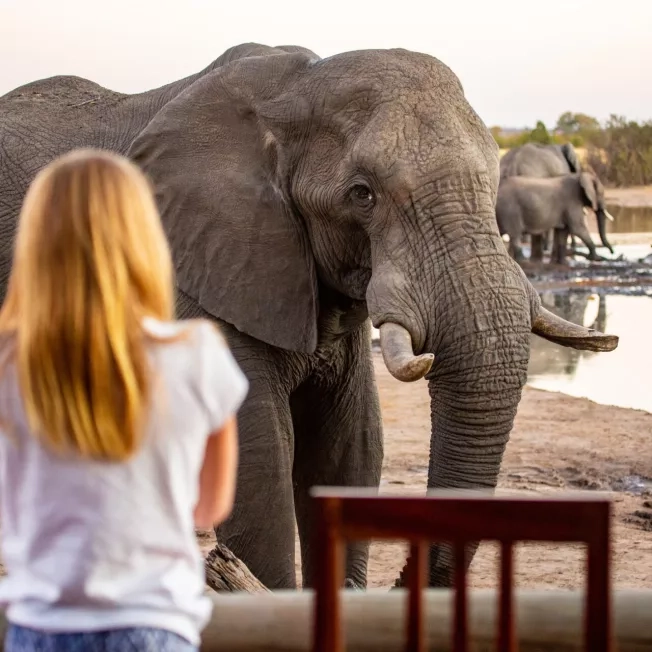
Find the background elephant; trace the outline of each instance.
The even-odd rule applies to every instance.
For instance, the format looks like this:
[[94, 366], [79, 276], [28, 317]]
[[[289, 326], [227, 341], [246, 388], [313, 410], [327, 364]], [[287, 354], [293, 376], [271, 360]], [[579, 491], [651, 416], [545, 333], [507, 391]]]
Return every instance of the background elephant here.
[[[198, 74], [143, 94], [124, 96], [77, 77], [57, 77], [28, 84], [0, 98], [0, 285], [3, 294], [11, 259], [11, 242], [22, 197], [35, 172], [57, 155], [80, 146], [95, 146], [126, 153], [146, 171], [153, 183], [176, 267], [179, 317], [207, 316], [218, 321], [250, 383], [250, 392], [240, 412], [240, 465], [234, 514], [216, 533], [269, 588], [294, 587], [294, 517], [298, 524], [305, 586], [312, 578], [309, 489], [314, 485], [379, 486], [383, 452], [381, 418], [372, 365], [368, 316], [380, 332], [384, 361], [394, 377], [410, 382], [427, 375], [432, 402], [432, 429], [428, 487], [493, 488], [527, 374], [530, 332], [574, 348], [612, 350], [618, 340], [563, 321], [542, 308], [537, 294], [507, 252], [496, 227], [495, 206], [499, 175], [498, 149], [489, 131], [469, 105], [456, 75], [436, 58], [403, 50], [356, 51], [323, 59], [303, 48], [248, 44], [231, 49]], [[347, 547], [346, 575], [349, 585], [366, 586], [368, 544], [356, 543]], [[450, 584], [451, 556], [447, 546], [431, 547], [430, 585]]]
[[559, 176], [570, 173], [579, 173], [581, 169], [581, 164], [576, 152], [570, 143], [562, 145], [544, 145], [536, 143], [527, 143], [509, 150], [500, 160], [500, 179], [516, 176], [545, 177]]
[[547, 178], [516, 176], [501, 180], [498, 192], [496, 214], [500, 233], [509, 235], [509, 251], [518, 260], [522, 260], [523, 256], [520, 244], [523, 233], [542, 234], [554, 228], [557, 246], [555, 263], [564, 263], [567, 236], [568, 233], [578, 236], [588, 248], [590, 259], [597, 259], [595, 247], [588, 230], [586, 222], [587, 207], [599, 213], [604, 203], [604, 189], [600, 181], [594, 174], [587, 172]]
[[[515, 176], [540, 177], [553, 177], [582, 171], [582, 166], [576, 151], [570, 143], [562, 145], [553, 144], [549, 145], [543, 145], [535, 143], [528, 143], [522, 146], [511, 149], [500, 160], [500, 174], [501, 180]], [[602, 244], [613, 253], [613, 250], [606, 237], [606, 219], [612, 219], [607, 210], [603, 200], [596, 215], [599, 232]], [[550, 232], [543, 234], [532, 234], [532, 260], [541, 260], [543, 256], [543, 251]], [[559, 256], [553, 247], [553, 258]]]

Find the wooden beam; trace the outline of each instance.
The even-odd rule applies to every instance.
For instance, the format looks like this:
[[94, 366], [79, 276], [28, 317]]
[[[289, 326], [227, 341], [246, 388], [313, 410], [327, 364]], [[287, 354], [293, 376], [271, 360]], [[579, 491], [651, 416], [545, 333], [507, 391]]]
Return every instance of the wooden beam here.
[[[310, 652], [312, 642], [313, 596], [311, 591], [283, 591], [255, 594], [221, 594], [212, 596], [215, 605], [212, 620], [204, 632], [202, 652]], [[584, 594], [578, 591], [547, 591], [521, 590], [514, 593], [515, 637], [519, 644], [519, 652], [566, 652], [582, 650]], [[364, 592], [342, 591], [342, 609], [347, 652], [402, 652], [405, 648], [407, 593], [400, 589], [389, 591], [382, 589]], [[652, 648], [652, 590], [616, 590], [613, 596], [616, 649], [620, 652], [649, 652]], [[494, 650], [498, 626], [499, 596], [495, 590], [468, 590], [468, 625], [470, 648], [478, 652]], [[424, 595], [424, 618], [427, 624], [427, 650], [447, 651], [452, 649], [452, 593], [448, 590], [427, 590]]]
[[[309, 591], [271, 591], [257, 593], [224, 593], [211, 595], [214, 606], [211, 620], [204, 632], [201, 652], [310, 652], [312, 643], [313, 593]], [[516, 626], [515, 638], [519, 641], [519, 652], [573, 652], [582, 650], [582, 616], [584, 605], [584, 593], [579, 591], [518, 590], [514, 595]], [[343, 618], [348, 652], [403, 652], [405, 646], [407, 594], [405, 590], [376, 589], [365, 592], [345, 591], [341, 593]], [[619, 652], [649, 652], [652, 648], [652, 589], [622, 589], [613, 592], [615, 649]], [[498, 624], [498, 593], [493, 590], [470, 590], [468, 594], [470, 644], [475, 652], [494, 652]], [[427, 627], [427, 650], [452, 651], [452, 592], [446, 589], [430, 590], [424, 592], [423, 611]], [[0, 616], [0, 652], [4, 649], [2, 642], [6, 631], [6, 622], [3, 612]]]

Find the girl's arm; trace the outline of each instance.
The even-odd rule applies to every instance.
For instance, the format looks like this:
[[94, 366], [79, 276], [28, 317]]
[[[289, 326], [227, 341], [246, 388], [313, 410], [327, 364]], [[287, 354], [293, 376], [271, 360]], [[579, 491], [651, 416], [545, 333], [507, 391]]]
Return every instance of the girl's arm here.
[[211, 434], [208, 438], [199, 481], [199, 499], [194, 511], [195, 526], [201, 529], [209, 529], [223, 522], [230, 514], [234, 503], [238, 458], [238, 441], [236, 415], [228, 419], [220, 429]]

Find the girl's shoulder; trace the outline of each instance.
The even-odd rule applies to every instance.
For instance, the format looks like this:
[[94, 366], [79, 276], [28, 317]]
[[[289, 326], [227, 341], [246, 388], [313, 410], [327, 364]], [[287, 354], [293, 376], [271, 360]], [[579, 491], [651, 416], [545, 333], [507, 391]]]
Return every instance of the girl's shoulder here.
[[184, 343], [193, 347], [228, 348], [227, 343], [216, 324], [210, 320], [201, 318], [182, 320], [163, 321], [147, 316], [143, 321], [143, 327], [146, 333], [161, 343]]

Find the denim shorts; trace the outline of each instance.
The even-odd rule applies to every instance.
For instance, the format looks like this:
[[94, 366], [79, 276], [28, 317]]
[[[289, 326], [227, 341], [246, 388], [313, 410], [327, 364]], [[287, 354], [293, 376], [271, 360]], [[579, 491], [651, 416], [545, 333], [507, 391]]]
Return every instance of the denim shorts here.
[[152, 628], [129, 628], [95, 632], [69, 633], [47, 633], [9, 623], [5, 639], [4, 652], [198, 652], [198, 648], [177, 634], [165, 630]]

